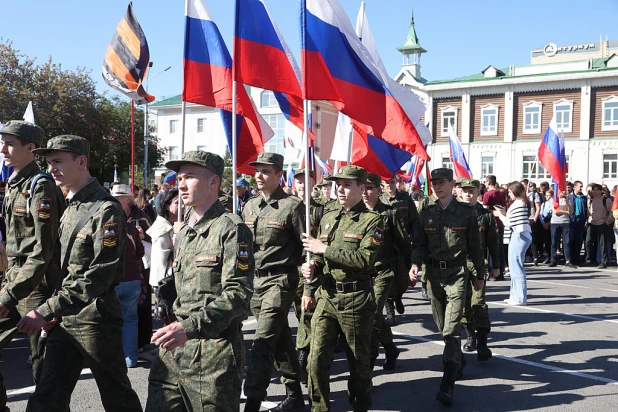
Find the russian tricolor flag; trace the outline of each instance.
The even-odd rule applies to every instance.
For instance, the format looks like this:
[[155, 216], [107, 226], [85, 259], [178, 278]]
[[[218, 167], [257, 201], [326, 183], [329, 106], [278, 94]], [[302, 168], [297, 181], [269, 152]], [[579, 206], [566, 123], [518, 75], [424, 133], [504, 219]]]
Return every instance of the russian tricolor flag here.
[[318, 156], [314, 153], [315, 162], [321, 167], [323, 172], [322, 174], [332, 176], [333, 174], [333, 170], [331, 166], [325, 161]]
[[454, 129], [452, 124], [449, 124], [449, 136], [450, 154], [453, 161], [454, 173], [456, 179], [461, 178], [472, 178], [472, 173], [468, 165], [463, 149]]
[[351, 163], [364, 168], [370, 173], [378, 174], [383, 180], [388, 180], [398, 173], [403, 165], [410, 159], [410, 153], [404, 150], [398, 148], [362, 130], [359, 124], [355, 122], [353, 125], [354, 131], [354, 138], [352, 144], [352, 156]]
[[[232, 119], [232, 60], [218, 28], [202, 0], [187, 0], [185, 12], [186, 19], [183, 72], [184, 80], [182, 97], [184, 101], [221, 109], [221, 114], [228, 141], [228, 148], [232, 149], [231, 123]], [[237, 170], [242, 173], [253, 173], [253, 169], [246, 164], [256, 159], [258, 153], [263, 151], [263, 143], [273, 136], [273, 132], [258, 113], [244, 87], [237, 87], [237, 113], [238, 117], [237, 144]]]
[[365, 135], [380, 139], [398, 148], [425, 159], [429, 158], [413, 123], [389, 88], [390, 82], [384, 80], [370, 54], [355, 32], [345, 12], [336, 0], [302, 0], [302, 48], [303, 88], [304, 98], [311, 100], [330, 100], [338, 110], [347, 115], [357, 123], [356, 128], [362, 130]]
[[564, 140], [564, 135], [558, 132], [557, 123], [554, 115], [542, 141], [538, 151], [538, 157], [541, 163], [551, 176], [558, 190], [554, 190], [556, 200], [554, 207], [558, 210], [559, 206], [559, 193], [566, 190], [566, 174], [567, 170]]

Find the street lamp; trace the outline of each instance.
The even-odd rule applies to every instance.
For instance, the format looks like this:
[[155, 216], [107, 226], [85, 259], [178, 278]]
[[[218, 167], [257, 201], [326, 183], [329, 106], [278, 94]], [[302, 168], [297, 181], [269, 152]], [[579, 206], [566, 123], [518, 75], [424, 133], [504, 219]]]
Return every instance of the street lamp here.
[[[149, 109], [148, 106], [148, 102], [146, 102], [145, 112], [144, 127], [144, 187], [147, 188], [148, 180], [148, 156], [149, 142], [148, 135], [149, 137], [148, 124], [148, 113]], [[152, 76], [154, 80], [154, 78], [160, 74], [169, 70], [172, 66], [169, 66]], [[147, 76], [145, 88], [146, 92], [148, 91], [149, 80], [150, 76], [150, 71], [149, 69]], [[149, 64], [150, 69], [153, 65], [152, 60]]]

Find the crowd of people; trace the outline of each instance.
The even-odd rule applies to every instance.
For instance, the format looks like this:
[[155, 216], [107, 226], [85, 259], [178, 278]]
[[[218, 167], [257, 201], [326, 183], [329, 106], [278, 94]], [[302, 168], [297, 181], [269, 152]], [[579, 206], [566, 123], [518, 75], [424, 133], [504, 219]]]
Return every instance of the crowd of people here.
[[[255, 188], [244, 177], [236, 180], [237, 214], [233, 214], [232, 188], [222, 188], [223, 158], [204, 151], [191, 151], [165, 165], [177, 173], [178, 187], [133, 188], [123, 183], [104, 190], [88, 171], [90, 148], [88, 140], [75, 136], [57, 136], [42, 147], [44, 131], [28, 122], [10, 121], [2, 132], [2, 154], [15, 171], [6, 184], [3, 208], [7, 262], [0, 293], [0, 347], [6, 346], [18, 331], [30, 335], [33, 377], [37, 387], [28, 402], [28, 411], [66, 411], [83, 365], [88, 365], [98, 385], [104, 409], [112, 411], [142, 411], [126, 371], [137, 365], [139, 351], [151, 342], [160, 347], [149, 373], [147, 411], [192, 410], [239, 411], [242, 391], [246, 395], [245, 412], [258, 412], [267, 396], [273, 366], [278, 370], [287, 395], [272, 411], [302, 411], [306, 408], [304, 384], [312, 411], [330, 411], [330, 371], [336, 352], [345, 352], [349, 366], [348, 397], [354, 412], [372, 409], [372, 375], [383, 346], [383, 370], [395, 370], [399, 354], [391, 328], [405, 308], [401, 297], [420, 280], [423, 297], [431, 301], [433, 317], [445, 343], [442, 380], [435, 398], [446, 405], [453, 402], [455, 382], [463, 376], [467, 352], [476, 352], [478, 361], [485, 362], [493, 357], [487, 341], [491, 326], [485, 298], [486, 281], [511, 280], [508, 305], [527, 305], [526, 264], [564, 265], [573, 269], [583, 264], [606, 268], [610, 262], [618, 206], [605, 186], [590, 184], [584, 194], [582, 182], [576, 181], [556, 196], [546, 181], [538, 185], [526, 180], [499, 185], [494, 175], [482, 181], [466, 178], [454, 180], [452, 169], [437, 168], [431, 172], [431, 196], [408, 190], [399, 175], [386, 181], [358, 166], [346, 166], [315, 184], [313, 171], [297, 170], [292, 188], [282, 188], [283, 157], [275, 153], [261, 153], [255, 162]], [[242, 324], [251, 312], [257, 322], [246, 369]], [[0, 374], [0, 411], [8, 410], [6, 391]], [[311, 193], [309, 228], [305, 228], [305, 193]], [[292, 307], [299, 324], [295, 337], [287, 319]], [[41, 172], [34, 155], [45, 156], [50, 175]], [[153, 332], [153, 310], [164, 326]], [[468, 336], [462, 352], [460, 326], [464, 325]]]

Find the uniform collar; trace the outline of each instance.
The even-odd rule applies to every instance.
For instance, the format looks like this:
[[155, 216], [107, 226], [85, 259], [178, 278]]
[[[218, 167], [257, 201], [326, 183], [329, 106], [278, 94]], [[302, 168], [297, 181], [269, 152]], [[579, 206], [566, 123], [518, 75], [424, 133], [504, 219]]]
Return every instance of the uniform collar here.
[[8, 183], [9, 187], [13, 187], [21, 183], [26, 179], [33, 175], [41, 172], [41, 170], [36, 162], [37, 161], [33, 161], [27, 165], [22, 169], [18, 172], [14, 178], [10, 179]]
[[455, 212], [457, 205], [459, 202], [456, 197], [453, 196], [452, 200], [446, 208], [442, 209], [442, 206], [439, 199], [436, 201], [436, 205], [442, 210], [447, 211], [451, 213], [455, 213]]
[[345, 215], [353, 219], [357, 218], [361, 213], [369, 211], [368, 210], [362, 199], [358, 202], [358, 203], [345, 213], [345, 209], [342, 207], [339, 214], [338, 218]]
[[262, 202], [264, 202], [268, 204], [272, 204], [279, 200], [284, 198], [288, 196], [287, 195], [283, 190], [281, 186], [278, 186], [268, 199], [268, 200], [265, 199], [263, 195], [259, 195], [262, 197]]
[[93, 194], [101, 189], [101, 187], [96, 178], [92, 177], [89, 183], [85, 186], [77, 191], [69, 200], [69, 204], [78, 203], [82, 203], [92, 196]]
[[226, 212], [226, 211], [222, 203], [218, 199], [206, 212], [193, 226], [193, 230], [199, 233], [205, 232], [212, 224], [216, 219]]

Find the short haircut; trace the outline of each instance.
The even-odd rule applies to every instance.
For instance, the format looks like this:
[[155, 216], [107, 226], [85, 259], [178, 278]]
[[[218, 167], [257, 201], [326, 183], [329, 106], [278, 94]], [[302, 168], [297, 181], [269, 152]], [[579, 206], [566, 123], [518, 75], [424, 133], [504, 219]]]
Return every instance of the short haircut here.
[[577, 180], [572, 184], [576, 185], [579, 184], [583, 186], [583, 183], [581, 181]]
[[492, 186], [496, 186], [497, 185], [497, 181], [496, 176], [492, 175], [487, 175], [485, 179], [486, 179], [487, 183]]

